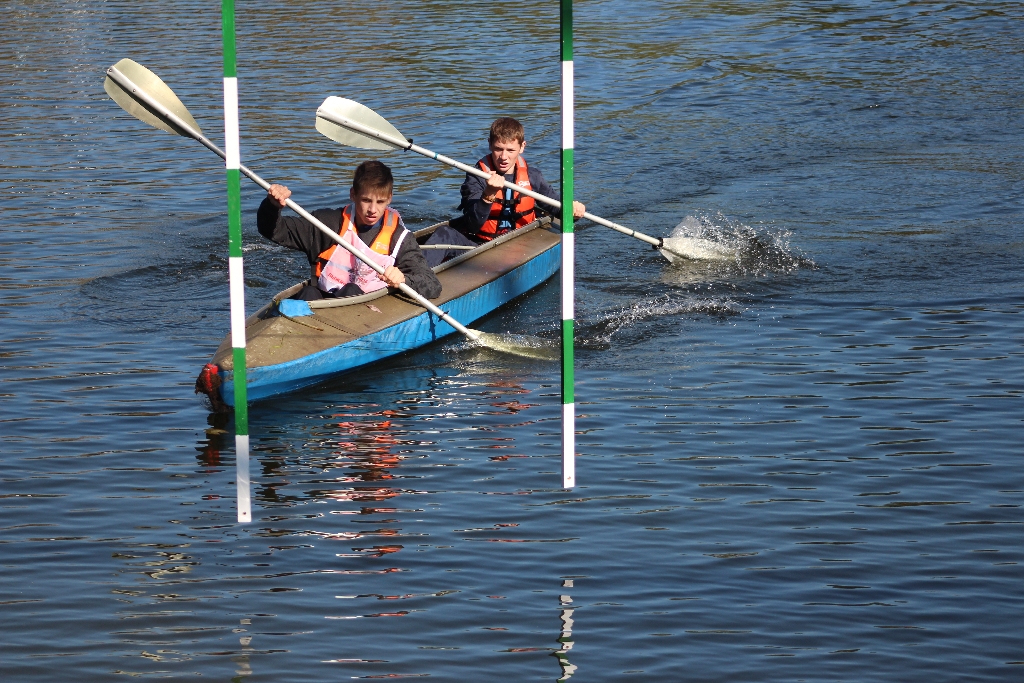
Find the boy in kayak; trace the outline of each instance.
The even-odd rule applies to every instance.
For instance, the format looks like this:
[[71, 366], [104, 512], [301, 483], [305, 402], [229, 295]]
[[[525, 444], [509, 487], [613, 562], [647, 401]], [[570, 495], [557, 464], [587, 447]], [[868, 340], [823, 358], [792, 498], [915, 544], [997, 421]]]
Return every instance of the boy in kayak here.
[[[529, 166], [522, 156], [525, 145], [524, 127], [515, 118], [503, 117], [492, 122], [489, 134], [490, 153], [477, 162], [479, 169], [491, 174], [487, 181], [468, 172], [461, 188], [462, 200], [458, 208], [463, 212], [463, 216], [440, 228], [427, 240], [426, 244], [468, 245], [474, 246], [536, 221], [538, 208], [552, 215], [555, 209], [545, 204], [537, 206], [534, 199], [503, 187], [503, 180], [555, 199], [561, 199], [536, 167]], [[446, 251], [431, 250], [425, 255], [429, 264], [435, 266], [464, 252], [450, 249]], [[585, 205], [574, 200], [574, 218], [580, 219], [585, 211]]]
[[441, 284], [428, 265], [413, 235], [406, 229], [398, 212], [390, 207], [393, 194], [393, 177], [389, 167], [375, 160], [361, 163], [356, 169], [350, 193], [351, 203], [340, 209], [319, 209], [311, 214], [384, 269], [382, 277], [301, 216], [281, 216], [281, 210], [292, 193], [285, 185], [271, 185], [257, 212], [257, 226], [261, 235], [280, 245], [305, 252], [311, 267], [314, 285], [309, 285], [291, 298], [307, 300], [358, 295], [405, 283], [427, 298], [437, 298], [441, 292]]
[[[523, 125], [514, 118], [504, 117], [495, 120], [490, 127], [489, 138], [490, 153], [477, 162], [478, 168], [491, 174], [487, 180], [468, 173], [461, 189], [462, 202], [460, 206], [464, 217], [463, 228], [467, 235], [483, 241], [488, 241], [509, 231], [523, 227], [536, 219], [536, 208], [542, 208], [548, 213], [554, 213], [553, 208], [546, 205], [537, 206], [533, 198], [505, 189], [502, 182], [504, 180], [554, 199], [561, 199], [536, 167], [528, 165], [522, 155], [525, 148], [525, 138]], [[582, 203], [573, 201], [573, 214], [575, 219], [581, 218], [586, 209]]]

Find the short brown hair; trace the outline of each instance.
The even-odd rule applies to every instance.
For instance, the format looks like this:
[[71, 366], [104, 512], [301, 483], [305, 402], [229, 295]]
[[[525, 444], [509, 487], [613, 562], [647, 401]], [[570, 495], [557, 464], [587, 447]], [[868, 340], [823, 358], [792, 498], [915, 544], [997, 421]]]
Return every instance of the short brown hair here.
[[502, 117], [495, 120], [490, 127], [489, 140], [489, 145], [498, 142], [514, 141], [521, 144], [525, 141], [524, 128], [518, 120], [508, 117]]
[[367, 192], [379, 192], [390, 196], [393, 191], [394, 182], [392, 173], [389, 167], [377, 160], [369, 160], [361, 163], [356, 169], [354, 175], [352, 189], [356, 195], [361, 195]]

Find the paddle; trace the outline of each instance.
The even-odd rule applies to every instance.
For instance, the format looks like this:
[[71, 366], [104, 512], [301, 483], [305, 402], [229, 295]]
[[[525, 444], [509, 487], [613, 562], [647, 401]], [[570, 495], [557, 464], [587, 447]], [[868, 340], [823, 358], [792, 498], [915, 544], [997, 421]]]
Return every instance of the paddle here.
[[[224, 159], [225, 153], [204, 136], [195, 120], [169, 87], [154, 73], [130, 59], [123, 59], [107, 70], [104, 89], [118, 105], [138, 119], [156, 128], [194, 139]], [[547, 357], [543, 354], [545, 343], [538, 338], [533, 342], [522, 335], [507, 335], [487, 333], [467, 328], [403, 282], [398, 289], [471, 340], [493, 349], [530, 357]], [[378, 264], [367, 258], [333, 231], [289, 198], [286, 205], [382, 276], [384, 269]], [[264, 189], [268, 189], [271, 184], [241, 164], [238, 170]]]
[[[333, 96], [327, 98], [317, 110], [316, 128], [325, 136], [344, 145], [364, 149], [390, 150], [395, 149], [409, 150], [487, 180], [490, 174], [475, 167], [467, 165], [414, 144], [402, 134], [384, 118], [366, 106], [352, 100]], [[712, 241], [688, 239], [686, 243], [675, 244], [681, 238], [655, 238], [607, 220], [588, 212], [582, 215], [593, 222], [648, 243], [661, 253], [671, 263], [677, 258], [706, 258]], [[504, 180], [504, 186], [560, 210], [561, 202]], [[693, 250], [688, 242], [708, 242]]]

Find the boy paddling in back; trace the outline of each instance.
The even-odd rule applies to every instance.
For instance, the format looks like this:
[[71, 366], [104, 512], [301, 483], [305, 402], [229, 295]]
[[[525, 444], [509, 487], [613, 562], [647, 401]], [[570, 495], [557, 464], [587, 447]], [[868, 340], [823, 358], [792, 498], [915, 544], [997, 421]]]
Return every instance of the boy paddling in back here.
[[[527, 225], [537, 219], [537, 208], [554, 214], [552, 207], [544, 204], [537, 206], [534, 199], [504, 187], [503, 180], [554, 199], [561, 199], [536, 167], [529, 166], [522, 155], [525, 145], [524, 127], [515, 119], [503, 116], [492, 123], [489, 135], [490, 154], [477, 161], [477, 167], [491, 175], [487, 180], [468, 173], [461, 189], [462, 203], [458, 206], [464, 215], [450, 224], [454, 227], [442, 226], [427, 240], [426, 244], [466, 245], [473, 246]], [[435, 266], [462, 253], [454, 250], [435, 250], [426, 254], [427, 262]], [[584, 204], [573, 201], [574, 218], [580, 219], [586, 210]]]
[[319, 209], [312, 214], [363, 254], [385, 269], [381, 276], [302, 217], [281, 215], [281, 210], [292, 193], [285, 185], [271, 185], [257, 213], [257, 226], [261, 235], [280, 245], [304, 252], [310, 264], [315, 285], [308, 285], [293, 298], [307, 300], [358, 295], [405, 283], [427, 298], [437, 298], [441, 292], [441, 284], [428, 265], [414, 237], [405, 227], [398, 212], [390, 207], [393, 191], [393, 177], [389, 168], [379, 161], [365, 161], [357, 167], [350, 193], [351, 204], [339, 209]]
[[[536, 219], [535, 199], [504, 188], [503, 180], [554, 199], [560, 198], [536, 167], [528, 165], [522, 155], [525, 148], [524, 127], [514, 118], [502, 117], [492, 123], [489, 135], [490, 154], [477, 161], [477, 167], [491, 175], [487, 181], [469, 173], [461, 188], [462, 201], [460, 208], [464, 212], [466, 233], [486, 242], [509, 231], [523, 227]], [[573, 218], [580, 219], [585, 211], [584, 204], [573, 201]], [[547, 212], [552, 213], [551, 207], [541, 205]]]

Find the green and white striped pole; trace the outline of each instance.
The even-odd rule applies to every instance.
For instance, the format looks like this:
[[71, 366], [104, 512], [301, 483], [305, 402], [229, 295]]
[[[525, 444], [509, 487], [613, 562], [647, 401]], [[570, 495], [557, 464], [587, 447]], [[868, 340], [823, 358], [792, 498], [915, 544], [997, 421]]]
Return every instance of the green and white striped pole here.
[[236, 66], [234, 0], [222, 0], [222, 22], [224, 77], [224, 108], [227, 194], [229, 238], [229, 276], [231, 332], [233, 352], [233, 375], [236, 440], [236, 479], [238, 523], [251, 523], [249, 444], [246, 386], [245, 317], [240, 195], [240, 158], [238, 92]]
[[562, 480], [564, 488], [573, 488], [575, 484], [575, 411], [574, 386], [574, 236], [573, 213], [573, 149], [574, 145], [573, 98], [573, 74], [572, 0], [561, 0], [560, 11], [561, 44], [562, 142], [561, 175], [561, 221], [562, 229], [561, 252], [562, 366], [562, 400], [563, 408], [562, 431]]

